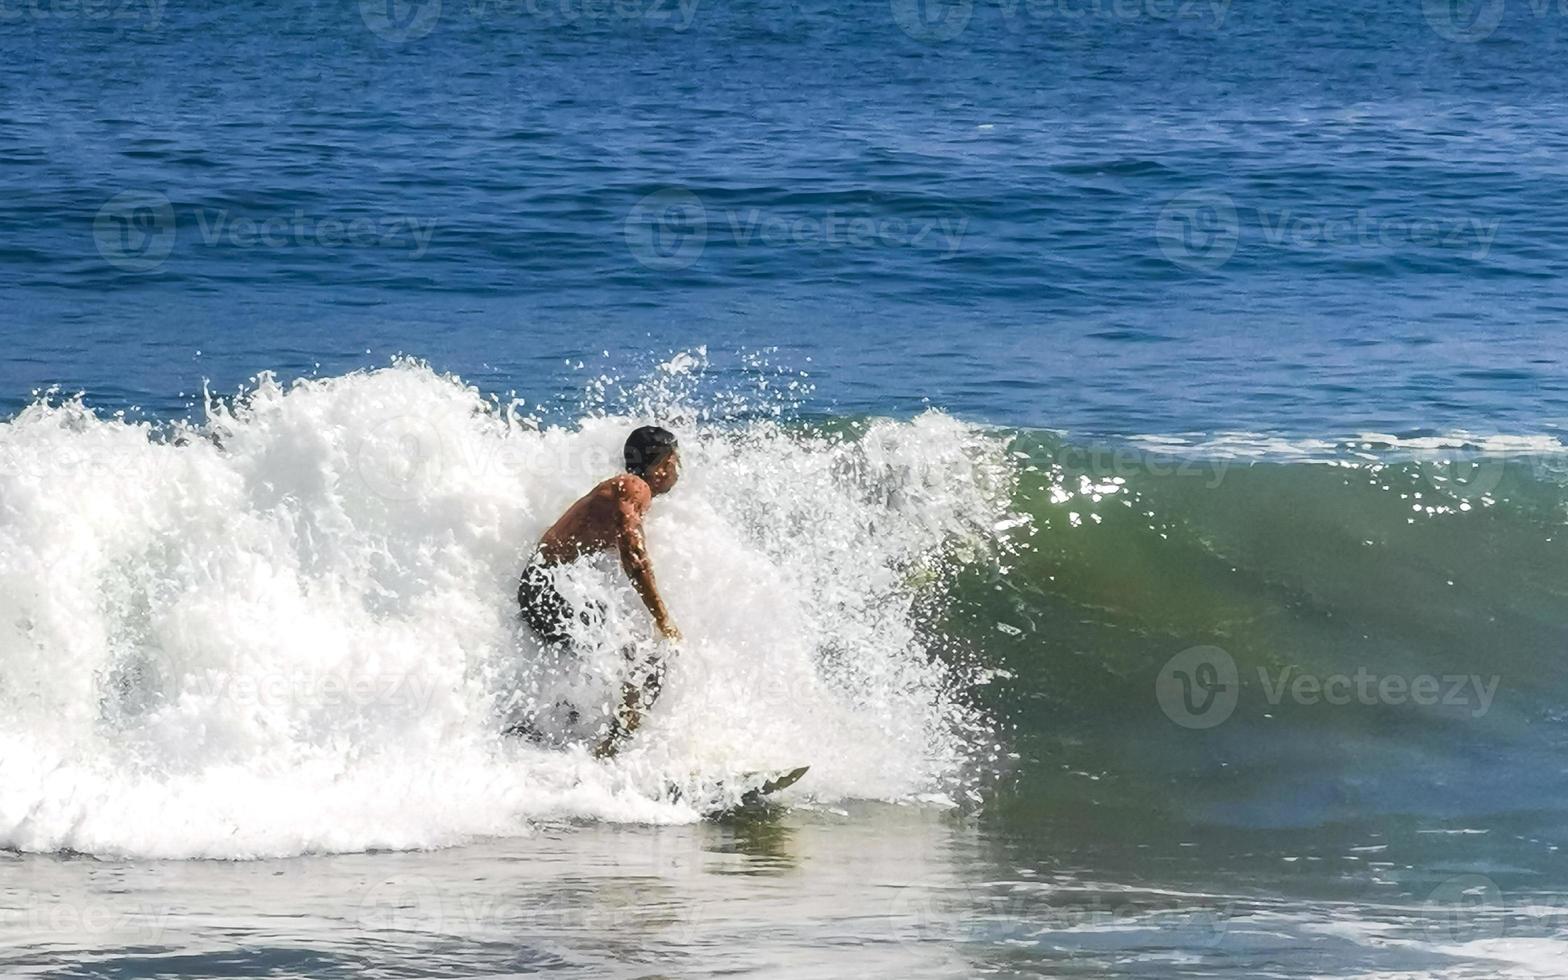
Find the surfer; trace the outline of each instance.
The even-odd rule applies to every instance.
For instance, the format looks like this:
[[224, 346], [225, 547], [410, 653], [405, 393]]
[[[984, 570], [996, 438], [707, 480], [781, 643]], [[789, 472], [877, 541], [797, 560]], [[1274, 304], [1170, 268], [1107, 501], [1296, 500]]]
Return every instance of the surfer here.
[[[604, 480], [576, 502], [544, 533], [521, 578], [518, 595], [523, 616], [542, 641], [552, 644], [569, 642], [572, 618], [588, 624], [603, 616], [604, 608], [576, 609], [554, 586], [553, 568], [589, 554], [616, 549], [621, 565], [662, 635], [675, 642], [681, 639], [658, 590], [643, 534], [643, 521], [653, 498], [668, 492], [679, 479], [678, 441], [670, 431], [656, 426], [644, 426], [632, 431], [623, 448], [626, 472]], [[642, 715], [657, 697], [662, 685], [664, 663], [656, 657], [646, 665], [633, 665], [632, 676], [622, 683], [622, 697], [607, 734], [594, 751], [601, 758], [613, 755], [639, 726]]]

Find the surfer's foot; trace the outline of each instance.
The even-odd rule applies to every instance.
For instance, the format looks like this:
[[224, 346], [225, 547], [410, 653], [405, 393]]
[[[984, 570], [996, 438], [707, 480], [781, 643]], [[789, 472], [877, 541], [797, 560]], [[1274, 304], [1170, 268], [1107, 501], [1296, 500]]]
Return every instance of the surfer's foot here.
[[636, 726], [634, 717], [632, 724], [626, 725], [621, 717], [617, 717], [611, 724], [608, 732], [595, 748], [593, 754], [596, 759], [605, 759], [613, 757], [630, 737]]

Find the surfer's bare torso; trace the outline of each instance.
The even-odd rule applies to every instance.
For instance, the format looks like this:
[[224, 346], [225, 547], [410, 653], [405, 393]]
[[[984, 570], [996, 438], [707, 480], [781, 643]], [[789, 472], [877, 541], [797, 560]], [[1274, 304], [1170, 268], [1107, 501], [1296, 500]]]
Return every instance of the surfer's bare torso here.
[[656, 585], [643, 531], [644, 519], [654, 496], [650, 483], [639, 475], [624, 473], [603, 481], [569, 507], [541, 538], [537, 550], [538, 556], [551, 565], [569, 563], [587, 554], [616, 550], [622, 566], [662, 634], [673, 639], [679, 637]]

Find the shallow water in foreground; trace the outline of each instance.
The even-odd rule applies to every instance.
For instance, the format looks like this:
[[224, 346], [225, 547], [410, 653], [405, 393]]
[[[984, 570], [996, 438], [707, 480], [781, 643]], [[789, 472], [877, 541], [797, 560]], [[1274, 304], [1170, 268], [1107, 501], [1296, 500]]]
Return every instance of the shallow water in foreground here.
[[1208, 870], [1198, 848], [1171, 858], [1165, 875], [1097, 870], [1098, 855], [1053, 849], [1051, 840], [1012, 835], [992, 821], [915, 807], [858, 805], [845, 810], [797, 810], [771, 817], [664, 827], [545, 825], [528, 838], [486, 841], [437, 852], [379, 853], [252, 862], [127, 862], [64, 857], [0, 856], [0, 971], [9, 976], [132, 976], [489, 977], [546, 973], [587, 977], [708, 976], [736, 973], [798, 977], [1062, 976], [1156, 978], [1211, 976], [1521, 977], [1554, 975], [1565, 949], [1568, 896], [1500, 892], [1492, 879], [1466, 872], [1389, 881], [1347, 878], [1338, 867], [1305, 865], [1283, 875]]

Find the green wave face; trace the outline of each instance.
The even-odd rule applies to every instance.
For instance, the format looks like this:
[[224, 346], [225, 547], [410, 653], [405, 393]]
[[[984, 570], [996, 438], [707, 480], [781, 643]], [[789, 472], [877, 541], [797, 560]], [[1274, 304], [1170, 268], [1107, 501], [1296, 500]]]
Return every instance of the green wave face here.
[[1182, 457], [1120, 447], [1089, 447], [1027, 432], [1013, 442], [1023, 472], [1014, 505], [1033, 522], [1027, 544], [1002, 571], [971, 566], [954, 592], [944, 627], [956, 650], [975, 651], [993, 675], [980, 696], [1011, 732], [1018, 765], [998, 794], [998, 812], [1009, 818], [1111, 840], [1149, 840], [1153, 832], [1246, 834], [1277, 842], [1337, 827], [1351, 832], [1558, 812], [1566, 784], [1558, 761], [1566, 730], [1559, 706], [1568, 690], [1568, 504], [1562, 455], [1402, 454], [1385, 447], [1339, 447], [1322, 458], [1282, 461]]

